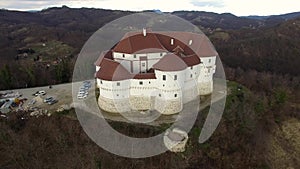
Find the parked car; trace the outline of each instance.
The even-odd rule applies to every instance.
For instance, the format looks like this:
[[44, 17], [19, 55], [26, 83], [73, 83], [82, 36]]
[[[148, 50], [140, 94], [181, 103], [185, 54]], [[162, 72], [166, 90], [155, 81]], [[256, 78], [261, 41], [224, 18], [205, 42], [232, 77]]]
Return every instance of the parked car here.
[[49, 106], [50, 105], [54, 104], [58, 102], [58, 100], [54, 99], [48, 102]]
[[35, 96], [46, 95], [46, 92], [43, 90], [39, 91], [38, 91], [32, 95]]
[[87, 94], [85, 93], [78, 93], [77, 98], [79, 99], [83, 99], [87, 97]]
[[33, 99], [27, 104], [32, 105], [36, 103], [36, 100]]
[[55, 99], [52, 97], [48, 97], [44, 99], [44, 103], [50, 102], [51, 101]]

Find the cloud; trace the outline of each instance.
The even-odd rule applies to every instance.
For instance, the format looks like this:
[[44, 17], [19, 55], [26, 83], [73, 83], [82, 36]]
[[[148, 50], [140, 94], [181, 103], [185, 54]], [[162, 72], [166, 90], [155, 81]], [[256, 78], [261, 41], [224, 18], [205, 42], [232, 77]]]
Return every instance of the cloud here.
[[220, 13], [230, 12], [238, 16], [255, 15], [267, 15], [280, 14], [299, 11], [300, 1], [290, 0], [278, 0], [274, 1], [270, 0], [234, 0], [179, 0], [174, 3], [174, 0], [0, 0], [0, 8], [4, 8], [14, 10], [20, 10], [24, 11], [29, 10], [39, 10], [51, 7], [59, 7], [65, 5], [74, 8], [86, 7], [93, 8], [115, 9], [124, 10], [132, 10], [137, 11], [153, 9], [159, 9], [165, 12], [170, 12], [178, 10], [191, 10], [206, 11]]
[[192, 4], [195, 6], [200, 7], [207, 7], [205, 6], [211, 7], [220, 8], [225, 6], [224, 2], [222, 1], [224, 0], [192, 0], [191, 3]]
[[13, 0], [9, 1], [5, 1], [1, 0], [0, 2], [1, 8], [16, 9], [31, 9], [42, 8], [48, 6], [50, 6], [58, 4], [58, 1], [54, 0], [50, 1], [51, 0], [21, 0], [17, 1]]
[[[1, 8], [14, 9], [22, 10], [33, 9], [40, 9], [47, 8], [52, 6], [56, 6], [69, 5], [81, 3], [81, 0], [8, 0], [10, 1], [4, 0], [0, 0], [0, 4]], [[90, 2], [95, 0], [84, 0], [84, 2]]]

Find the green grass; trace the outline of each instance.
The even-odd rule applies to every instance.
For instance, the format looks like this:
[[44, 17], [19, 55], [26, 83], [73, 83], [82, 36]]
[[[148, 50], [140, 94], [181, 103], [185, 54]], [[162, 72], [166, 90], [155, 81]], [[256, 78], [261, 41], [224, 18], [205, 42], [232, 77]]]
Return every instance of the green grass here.
[[[67, 56], [67, 57], [71, 55], [74, 51], [75, 49], [72, 47], [62, 42], [53, 40], [48, 42], [42, 43], [37, 43], [29, 45], [28, 47], [33, 49], [35, 52], [35, 53], [31, 55], [34, 59], [35, 58], [38, 56], [40, 56], [43, 60], [44, 61], [52, 61], [56, 59], [57, 58], [61, 58]], [[45, 44], [45, 46], [42, 45]]]

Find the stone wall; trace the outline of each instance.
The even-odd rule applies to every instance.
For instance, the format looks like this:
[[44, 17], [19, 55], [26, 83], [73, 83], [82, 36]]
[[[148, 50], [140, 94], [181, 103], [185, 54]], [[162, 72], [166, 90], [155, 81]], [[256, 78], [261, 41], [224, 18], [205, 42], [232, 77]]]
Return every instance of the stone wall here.
[[152, 109], [151, 99], [150, 97], [134, 96], [130, 96], [130, 101], [129, 99], [131, 107], [134, 110], [147, 110]]
[[213, 83], [212, 81], [210, 82], [204, 82], [198, 83], [198, 87], [191, 88], [186, 90], [182, 92], [182, 96], [172, 100], [164, 100], [163, 98], [155, 97], [134, 96], [130, 96], [129, 99], [120, 99], [114, 100], [99, 96], [98, 101], [100, 108], [108, 112], [116, 113], [127, 112], [133, 110], [156, 110], [163, 114], [168, 115], [179, 113], [182, 109], [183, 108], [183, 104], [187, 103], [197, 98], [198, 94], [202, 96], [208, 95], [212, 93], [213, 89]]
[[99, 96], [98, 100], [98, 104], [102, 110], [113, 113], [116, 113], [127, 112], [131, 110], [130, 108], [129, 99], [123, 99], [113, 100]]
[[155, 109], [161, 113], [161, 114], [168, 115], [175, 114], [181, 111], [183, 107], [182, 100], [183, 99], [179, 98], [172, 100], [168, 100], [168, 101], [161, 99], [157, 97], [156, 99], [155, 97], [154, 108]]
[[212, 93], [213, 89], [213, 82], [211, 81], [207, 82], [204, 82], [198, 83], [198, 93], [201, 95], [208, 95]]

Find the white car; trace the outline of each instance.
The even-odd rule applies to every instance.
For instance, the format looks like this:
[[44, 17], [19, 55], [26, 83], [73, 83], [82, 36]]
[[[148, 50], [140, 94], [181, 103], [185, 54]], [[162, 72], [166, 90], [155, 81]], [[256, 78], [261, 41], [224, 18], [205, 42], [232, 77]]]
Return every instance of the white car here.
[[85, 94], [78, 94], [77, 97], [79, 99], [83, 99], [87, 97], [87, 95]]
[[55, 99], [52, 97], [48, 97], [44, 99], [44, 103], [47, 103], [52, 101], [53, 100]]
[[87, 92], [88, 91], [81, 90], [77, 92], [79, 93], [77, 94], [86, 94]]
[[38, 91], [32, 95], [36, 96], [45, 95], [46, 95], [46, 92], [43, 90], [39, 91]]

